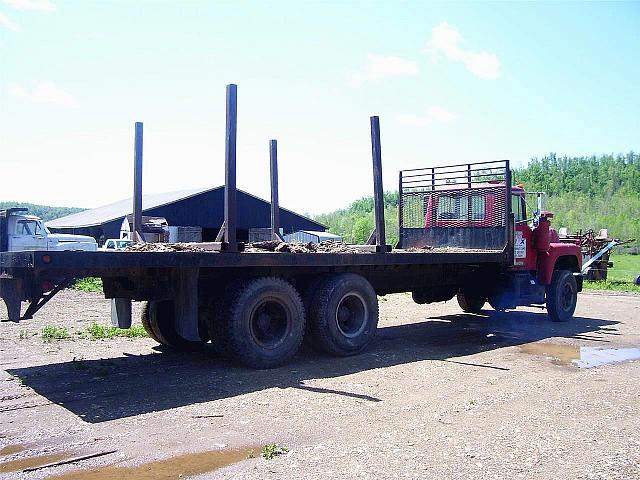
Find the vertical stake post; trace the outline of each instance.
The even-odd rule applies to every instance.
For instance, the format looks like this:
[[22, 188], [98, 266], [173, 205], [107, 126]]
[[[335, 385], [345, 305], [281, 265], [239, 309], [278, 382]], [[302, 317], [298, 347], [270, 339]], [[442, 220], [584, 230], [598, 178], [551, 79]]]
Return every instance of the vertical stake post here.
[[237, 127], [237, 85], [233, 84], [229, 84], [226, 88], [226, 125], [225, 148], [225, 193], [224, 220], [225, 224], [224, 237], [226, 251], [237, 252], [238, 248], [236, 234], [237, 211], [236, 178], [236, 149]]
[[385, 253], [387, 249], [386, 245], [384, 209], [381, 156], [380, 131], [379, 116], [370, 116], [371, 132], [372, 154], [373, 163], [374, 193], [375, 221], [377, 251]]
[[135, 122], [135, 129], [134, 152], [134, 181], [133, 204], [133, 224], [132, 241], [137, 242], [144, 241], [142, 230], [142, 180], [143, 158], [143, 122]]
[[269, 141], [270, 161], [270, 171], [271, 193], [271, 240], [282, 240], [279, 233], [280, 227], [280, 216], [278, 190], [278, 176], [277, 153], [277, 140], [273, 139]]

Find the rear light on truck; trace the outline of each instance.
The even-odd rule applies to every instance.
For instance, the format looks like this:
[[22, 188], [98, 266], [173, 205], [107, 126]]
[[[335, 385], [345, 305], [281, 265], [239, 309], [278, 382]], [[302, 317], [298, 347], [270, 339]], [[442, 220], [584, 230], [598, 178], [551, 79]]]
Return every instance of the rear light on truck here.
[[46, 254], [44, 255], [42, 255], [41, 259], [44, 264], [50, 264], [52, 259], [51, 259], [50, 255]]

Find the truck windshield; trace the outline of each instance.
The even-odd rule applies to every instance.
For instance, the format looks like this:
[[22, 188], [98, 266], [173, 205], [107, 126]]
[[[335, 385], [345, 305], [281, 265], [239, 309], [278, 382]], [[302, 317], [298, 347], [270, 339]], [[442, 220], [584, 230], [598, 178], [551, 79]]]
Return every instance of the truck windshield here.
[[16, 225], [16, 235], [35, 235], [37, 230], [37, 222], [34, 220], [19, 220]]
[[512, 212], [515, 218], [515, 222], [521, 222], [526, 220], [526, 212], [525, 201], [523, 196], [515, 193], [512, 197]]

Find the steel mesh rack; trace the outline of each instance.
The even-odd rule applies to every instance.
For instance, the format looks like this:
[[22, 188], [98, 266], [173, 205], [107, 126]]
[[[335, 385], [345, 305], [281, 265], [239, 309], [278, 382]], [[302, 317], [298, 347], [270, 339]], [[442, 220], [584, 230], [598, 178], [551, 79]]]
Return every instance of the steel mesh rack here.
[[511, 176], [509, 160], [498, 160], [436, 167], [402, 170], [399, 174], [399, 248], [452, 247], [478, 250], [503, 250], [508, 246], [511, 211]]

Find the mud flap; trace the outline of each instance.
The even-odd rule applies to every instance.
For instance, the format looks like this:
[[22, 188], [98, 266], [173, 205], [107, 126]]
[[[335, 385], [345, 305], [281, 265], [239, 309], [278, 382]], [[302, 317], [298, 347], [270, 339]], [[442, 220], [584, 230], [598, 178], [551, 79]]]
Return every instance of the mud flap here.
[[198, 328], [198, 286], [199, 268], [178, 268], [174, 274], [174, 282], [175, 294], [174, 299], [175, 317], [175, 329], [179, 336], [186, 340], [193, 341], [201, 341]]
[[130, 299], [120, 298], [111, 298], [111, 322], [114, 327], [126, 329], [130, 328], [132, 323], [132, 303]]

